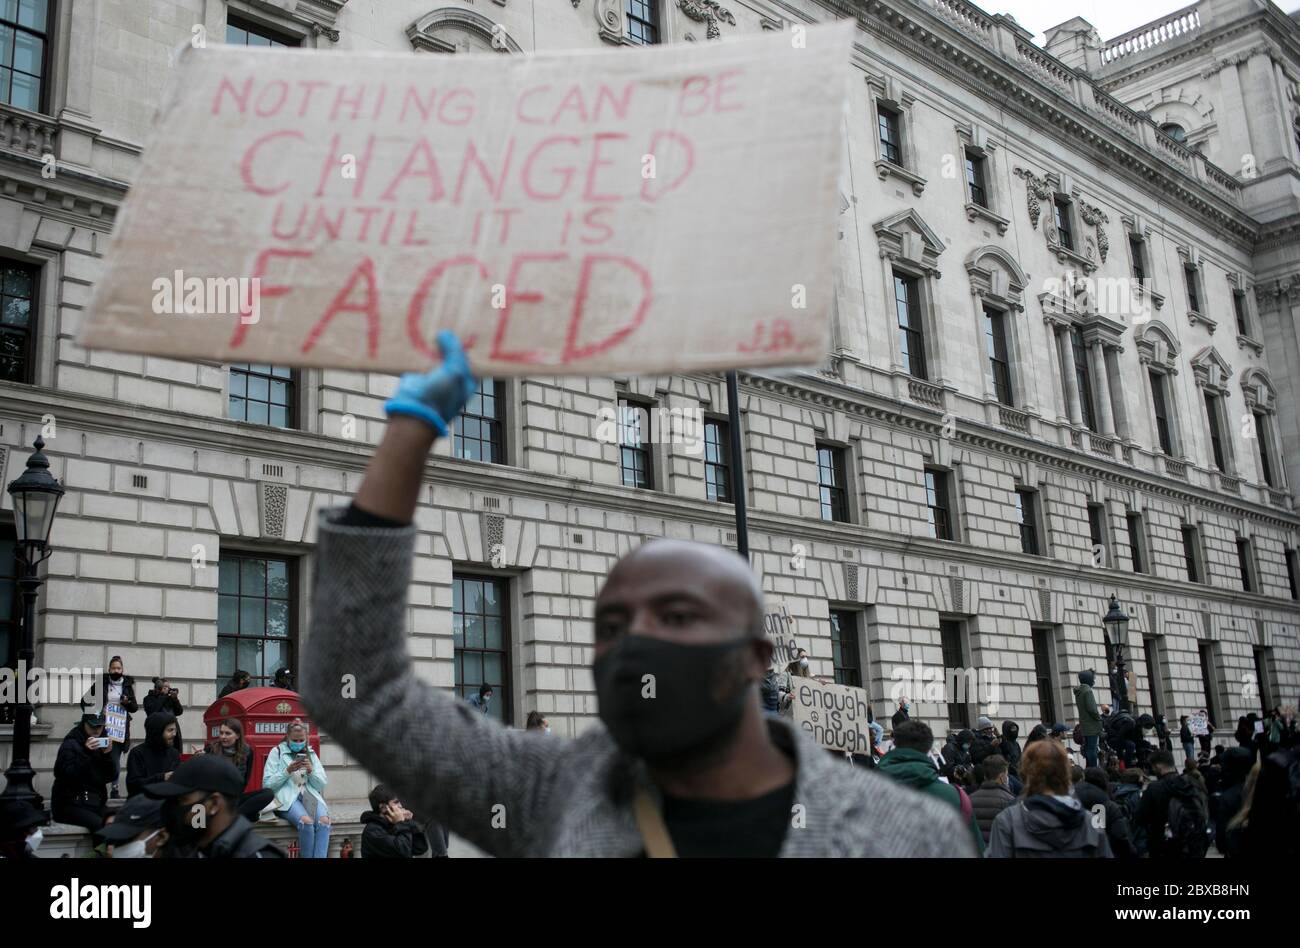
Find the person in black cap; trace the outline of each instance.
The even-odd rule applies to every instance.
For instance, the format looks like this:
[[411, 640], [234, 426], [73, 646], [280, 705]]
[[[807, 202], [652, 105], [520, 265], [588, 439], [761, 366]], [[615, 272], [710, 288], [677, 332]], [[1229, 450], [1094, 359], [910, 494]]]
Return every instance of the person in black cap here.
[[114, 765], [110, 752], [111, 743], [104, 734], [105, 719], [102, 713], [86, 713], [64, 738], [56, 757], [51, 803], [53, 821], [83, 827], [94, 832], [104, 824], [105, 786], [114, 778]]
[[163, 800], [162, 811], [164, 825], [170, 836], [169, 849], [179, 856], [191, 858], [285, 858], [286, 854], [278, 847], [255, 832], [251, 823], [237, 811], [237, 805], [244, 785], [241, 774], [230, 762], [212, 754], [200, 754], [178, 765], [169, 781], [145, 786], [144, 791], [148, 797]]
[[292, 672], [288, 667], [283, 667], [276, 670], [273, 681], [273, 686], [277, 688], [293, 691]]
[[42, 841], [43, 835], [42, 827], [46, 820], [45, 814], [25, 800], [14, 799], [0, 802], [0, 859], [25, 859], [36, 858], [35, 853]]
[[168, 841], [169, 836], [163, 824], [162, 802], [140, 793], [130, 797], [118, 811], [114, 819], [97, 832], [96, 836], [109, 845], [111, 859], [137, 858], [156, 858]]

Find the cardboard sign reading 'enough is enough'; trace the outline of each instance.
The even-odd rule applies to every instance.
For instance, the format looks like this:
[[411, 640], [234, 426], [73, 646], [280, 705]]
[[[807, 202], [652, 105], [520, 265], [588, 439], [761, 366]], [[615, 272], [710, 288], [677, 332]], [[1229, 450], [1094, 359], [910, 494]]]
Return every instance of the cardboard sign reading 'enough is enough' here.
[[871, 753], [871, 737], [868, 714], [869, 699], [864, 689], [822, 682], [807, 678], [794, 678], [793, 683], [793, 714], [796, 724], [823, 747], [836, 750], [865, 753]]
[[188, 52], [124, 206], [80, 342], [86, 346], [176, 357], [385, 371], [420, 370], [436, 360], [435, 334], [446, 327], [460, 334], [480, 375], [637, 373], [819, 363], [827, 349], [843, 120], [854, 23], [846, 21], [787, 33], [643, 49], [515, 55], [374, 54], [221, 46]]

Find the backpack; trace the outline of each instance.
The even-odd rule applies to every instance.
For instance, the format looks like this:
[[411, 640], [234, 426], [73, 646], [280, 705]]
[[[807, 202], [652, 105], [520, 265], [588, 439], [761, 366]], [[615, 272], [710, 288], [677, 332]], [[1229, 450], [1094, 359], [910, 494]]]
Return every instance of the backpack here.
[[1085, 736], [1084, 736], [1081, 723], [1076, 725], [1071, 736], [1074, 743], [1078, 746], [1083, 746], [1085, 742]]
[[1204, 858], [1208, 847], [1208, 835], [1209, 817], [1207, 804], [1195, 787], [1185, 779], [1179, 779], [1173, 788], [1168, 811], [1166, 833], [1166, 849], [1169, 854], [1181, 858]]

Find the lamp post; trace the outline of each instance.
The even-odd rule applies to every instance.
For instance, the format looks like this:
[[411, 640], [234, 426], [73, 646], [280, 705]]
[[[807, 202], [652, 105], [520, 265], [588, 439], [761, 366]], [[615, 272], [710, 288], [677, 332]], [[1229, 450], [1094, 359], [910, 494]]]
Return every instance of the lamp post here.
[[1126, 641], [1129, 618], [1120, 606], [1117, 596], [1112, 593], [1107, 614], [1102, 618], [1108, 640], [1112, 646], [1115, 660], [1115, 674], [1118, 681], [1112, 686], [1118, 693], [1119, 706], [1121, 711], [1131, 711], [1127, 690], [1124, 654], [1124, 645]]
[[[23, 617], [18, 653], [18, 668], [24, 678], [34, 659], [34, 628], [36, 599], [42, 582], [37, 567], [51, 552], [48, 541], [55, 514], [64, 489], [49, 473], [49, 462], [43, 452], [44, 440], [38, 436], [34, 443], [35, 452], [29, 457], [25, 472], [7, 486], [13, 501], [17, 545], [16, 556], [22, 568], [18, 581], [23, 602]], [[30, 761], [32, 707], [24, 681], [14, 723], [13, 758], [5, 774], [6, 784], [0, 800], [24, 800], [39, 809], [43, 807], [43, 800], [36, 792], [33, 784], [34, 774]]]

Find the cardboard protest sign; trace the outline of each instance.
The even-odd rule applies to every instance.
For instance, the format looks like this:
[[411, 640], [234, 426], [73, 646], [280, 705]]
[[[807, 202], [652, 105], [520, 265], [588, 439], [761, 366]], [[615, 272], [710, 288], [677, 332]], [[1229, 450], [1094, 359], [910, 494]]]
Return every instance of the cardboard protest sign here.
[[794, 681], [793, 699], [794, 721], [819, 744], [830, 749], [866, 753], [871, 753], [871, 734], [868, 724], [868, 696], [864, 689], [840, 685], [824, 683], [808, 678], [799, 678]]
[[645, 373], [818, 363], [827, 350], [839, 174], [853, 22], [847, 21], [795, 31], [629, 50], [443, 56], [218, 46], [186, 52], [131, 191], [124, 202], [80, 342], [88, 347], [188, 358], [386, 371], [421, 370], [436, 359], [435, 334], [446, 327], [460, 334], [480, 375]]
[[121, 705], [115, 704], [108, 704], [105, 708], [105, 733], [114, 743], [124, 743], [127, 724], [127, 713]]
[[1205, 736], [1209, 734], [1208, 724], [1209, 725], [1208, 713], [1203, 709], [1192, 713], [1188, 717], [1188, 726], [1191, 733], [1195, 736]]
[[794, 634], [794, 623], [784, 603], [768, 603], [764, 616], [764, 628], [766, 637], [773, 645], [772, 667], [778, 670], [784, 670], [793, 659], [795, 650], [798, 646]]

